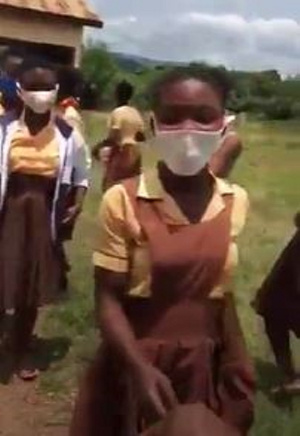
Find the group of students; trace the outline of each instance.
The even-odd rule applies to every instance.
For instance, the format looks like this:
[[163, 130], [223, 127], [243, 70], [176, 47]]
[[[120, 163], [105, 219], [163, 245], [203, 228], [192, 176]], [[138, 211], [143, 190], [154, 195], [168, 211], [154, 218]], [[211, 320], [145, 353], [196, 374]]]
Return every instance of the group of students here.
[[[236, 309], [232, 286], [232, 275], [238, 263], [237, 239], [245, 224], [249, 203], [246, 190], [226, 180], [242, 148], [239, 138], [230, 127], [231, 119], [225, 114], [230, 85], [224, 72], [212, 68], [202, 71], [182, 67], [163, 75], [150, 90], [151, 114], [148, 127], [130, 102], [133, 92], [132, 86], [124, 81], [116, 88], [117, 107], [110, 116], [107, 139], [94, 148], [93, 155], [104, 164], [103, 195], [98, 218], [97, 244], [93, 255], [95, 286], [95, 308], [102, 339], [97, 355], [81, 384], [70, 428], [70, 436], [202, 436], [247, 435], [253, 423], [255, 387], [254, 370], [246, 348]], [[18, 374], [27, 381], [39, 375], [30, 360], [30, 347], [39, 307], [59, 298], [63, 242], [81, 212], [88, 185], [89, 160], [83, 133], [78, 126], [64, 119], [65, 111], [57, 112], [58, 79], [55, 69], [39, 60], [22, 62], [18, 71], [18, 94], [21, 110], [8, 112], [0, 118], [1, 173], [0, 196], [0, 307], [3, 324], [2, 348], [15, 354]], [[297, 233], [259, 292], [253, 306], [265, 318], [267, 330], [278, 362], [287, 378], [285, 385], [286, 391], [295, 392], [300, 385], [292, 364], [288, 340], [289, 330], [300, 334], [298, 257], [300, 250], [300, 239]], [[156, 159], [149, 168], [141, 155], [144, 146], [155, 152]], [[64, 100], [73, 115], [78, 111], [71, 95]], [[4, 328], [9, 318], [10, 329]]]

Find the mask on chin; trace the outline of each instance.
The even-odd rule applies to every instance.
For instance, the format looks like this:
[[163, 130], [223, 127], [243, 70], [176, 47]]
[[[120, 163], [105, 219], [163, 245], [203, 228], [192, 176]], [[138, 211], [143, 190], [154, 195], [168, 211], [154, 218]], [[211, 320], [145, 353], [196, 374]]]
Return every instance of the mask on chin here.
[[193, 176], [200, 172], [209, 162], [211, 158], [220, 146], [228, 123], [226, 118], [224, 124], [221, 130], [212, 132], [191, 130], [163, 131], [157, 130], [152, 142], [153, 147], [158, 156], [174, 174], [181, 176]]
[[54, 90], [47, 91], [29, 91], [22, 89], [24, 88], [19, 88], [19, 95], [25, 106], [31, 109], [34, 113], [39, 114], [44, 114], [52, 110], [57, 100], [58, 90], [58, 85]]

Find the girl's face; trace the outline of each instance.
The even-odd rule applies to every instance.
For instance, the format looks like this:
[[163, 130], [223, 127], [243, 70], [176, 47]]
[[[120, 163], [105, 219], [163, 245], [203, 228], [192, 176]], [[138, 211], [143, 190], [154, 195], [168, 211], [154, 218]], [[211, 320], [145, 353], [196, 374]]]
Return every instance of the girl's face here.
[[34, 68], [27, 71], [21, 76], [19, 93], [20, 97], [24, 103], [25, 109], [29, 109], [36, 114], [45, 114], [50, 112], [55, 106], [57, 99], [58, 90], [57, 77], [55, 73], [49, 69], [45, 68]]
[[54, 90], [57, 86], [57, 76], [52, 70], [44, 68], [33, 68], [33, 69], [25, 72], [22, 76], [20, 82], [22, 89], [29, 91], [49, 91]]
[[225, 112], [223, 102], [217, 91], [209, 84], [200, 80], [191, 78], [177, 81], [166, 85], [160, 92], [160, 102], [155, 112], [156, 128], [161, 131], [174, 131], [179, 130], [190, 131], [206, 131], [208, 132], [221, 130], [224, 124], [224, 118]]

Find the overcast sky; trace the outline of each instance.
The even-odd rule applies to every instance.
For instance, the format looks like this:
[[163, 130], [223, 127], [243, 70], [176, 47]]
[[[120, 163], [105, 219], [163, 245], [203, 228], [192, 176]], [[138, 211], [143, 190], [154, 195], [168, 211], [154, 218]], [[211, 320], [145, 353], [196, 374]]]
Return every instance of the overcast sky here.
[[111, 0], [89, 0], [91, 4], [104, 20], [105, 26], [103, 30], [93, 32], [93, 37], [101, 40], [114, 50], [148, 57], [160, 60], [185, 61], [204, 60], [234, 68], [251, 69], [263, 69], [276, 68], [283, 73], [300, 73], [300, 0]]

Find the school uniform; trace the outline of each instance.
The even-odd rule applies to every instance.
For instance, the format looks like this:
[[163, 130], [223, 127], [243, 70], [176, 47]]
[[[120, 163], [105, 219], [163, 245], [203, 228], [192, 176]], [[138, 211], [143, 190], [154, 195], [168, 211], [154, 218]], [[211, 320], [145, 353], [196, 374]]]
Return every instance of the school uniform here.
[[[235, 427], [240, 434], [245, 434], [252, 424], [254, 386], [252, 365], [248, 358], [231, 291], [231, 277], [238, 260], [236, 240], [244, 225], [248, 207], [247, 193], [241, 188], [214, 178], [214, 193], [205, 213], [198, 223], [191, 224], [181, 211], [173, 199], [164, 189], [155, 170], [114, 186], [105, 195], [100, 209], [98, 243], [94, 255], [94, 265], [118, 273], [127, 273], [129, 278], [128, 289], [121, 303], [135, 334], [140, 351], [150, 362], [169, 377], [180, 404], [204, 404], [224, 421]], [[134, 435], [147, 429], [134, 393], [134, 386], [122, 363], [104, 343], [82, 386], [73, 419], [71, 436], [95, 436], [101, 433], [107, 436], [123, 436]]]
[[119, 132], [120, 140], [118, 143], [111, 144], [111, 151], [108, 162], [107, 161], [103, 182], [103, 190], [106, 190], [115, 184], [125, 179], [138, 175], [141, 170], [141, 156], [140, 145], [136, 138], [137, 132], [145, 132], [145, 127], [144, 122], [138, 110], [133, 107], [125, 105], [115, 109], [111, 114], [108, 121], [108, 128], [109, 132], [116, 130]]
[[22, 118], [17, 119], [7, 116], [0, 119], [0, 157], [1, 171], [0, 194], [0, 309], [8, 312], [25, 307], [36, 307], [53, 301], [59, 292], [57, 257], [55, 251], [64, 205], [64, 198], [72, 182], [77, 186], [88, 187], [88, 176], [85, 158], [82, 149], [75, 139], [72, 130], [65, 123], [52, 118], [50, 123], [36, 135], [31, 135]]

